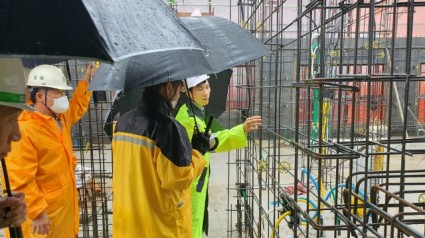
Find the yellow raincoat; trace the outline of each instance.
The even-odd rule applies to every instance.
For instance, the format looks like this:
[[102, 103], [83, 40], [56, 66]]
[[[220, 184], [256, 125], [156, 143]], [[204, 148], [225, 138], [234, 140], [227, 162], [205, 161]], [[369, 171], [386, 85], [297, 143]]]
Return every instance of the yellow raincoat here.
[[113, 203], [113, 238], [134, 238], [138, 237], [149, 238], [192, 238], [191, 217], [190, 184], [200, 175], [205, 165], [205, 161], [200, 153], [192, 148], [185, 130], [169, 113], [169, 109], [165, 101], [158, 101], [151, 110], [143, 107], [139, 107], [121, 116], [116, 125], [112, 145], [114, 162], [113, 179], [114, 198]]
[[[28, 212], [27, 219], [22, 226], [24, 238], [35, 237], [75, 238], [79, 229], [79, 218], [77, 194], [74, 171], [76, 166], [76, 158], [73, 153], [70, 131], [72, 125], [78, 121], [84, 114], [88, 107], [92, 93], [87, 91], [89, 84], [81, 80], [70, 101], [70, 107], [68, 111], [58, 115], [62, 123], [62, 131], [61, 134], [57, 122], [53, 117], [43, 115], [37, 112], [24, 111], [20, 117], [19, 122], [22, 138], [19, 142], [12, 143], [12, 150], [6, 158], [7, 167], [10, 179], [11, 190], [24, 192]], [[48, 236], [41, 236], [32, 234], [33, 227], [32, 222], [42, 211], [46, 211], [51, 221], [51, 228]]]

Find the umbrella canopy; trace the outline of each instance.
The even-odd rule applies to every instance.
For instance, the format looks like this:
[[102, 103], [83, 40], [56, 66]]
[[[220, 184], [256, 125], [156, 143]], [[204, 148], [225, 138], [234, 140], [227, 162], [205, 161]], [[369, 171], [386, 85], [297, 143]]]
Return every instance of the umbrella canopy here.
[[181, 18], [183, 22], [187, 27], [206, 49], [207, 60], [212, 70], [211, 72], [204, 72], [207, 74], [217, 73], [229, 68], [257, 59], [271, 52], [257, 39], [250, 32], [231, 21], [220, 17], [208, 16], [192, 16], [194, 17]]
[[[232, 73], [231, 68], [216, 74], [209, 75], [209, 80], [211, 91], [209, 103], [205, 108], [208, 114], [213, 114], [217, 118], [226, 110], [226, 106], [228, 91], [229, 84]], [[144, 89], [142, 88], [136, 88], [126, 91], [121, 91], [117, 96], [114, 101], [105, 123], [104, 125], [104, 129], [107, 135], [111, 138], [112, 134], [112, 129], [113, 121], [117, 120], [117, 118], [127, 112], [136, 107], [140, 103]], [[178, 107], [179, 107], [188, 101], [188, 99], [186, 95], [182, 93], [179, 100]]]
[[171, 9], [161, 0], [140, 0], [136, 1], [130, 0], [76, 0], [72, 1], [64, 0], [20, 0], [18, 1], [7, 1], [7, 4], [0, 4], [0, 55], [17, 56], [43, 56], [65, 58], [93, 58], [111, 62], [116, 62], [123, 59], [136, 56], [148, 55], [152, 52], [173, 50], [177, 49], [185, 53], [185, 57], [201, 57], [204, 49], [196, 38], [190, 33]]
[[109, 90], [130, 90], [136, 87], [145, 87], [169, 81], [181, 80], [192, 76], [204, 74], [204, 72], [210, 71], [208, 63], [203, 55], [187, 55], [187, 52], [183, 50], [172, 50], [174, 51], [162, 52], [156, 52], [149, 54], [149, 58], [132, 57], [112, 65], [108, 64], [101, 64], [90, 85], [90, 90], [96, 91]]
[[[257, 59], [271, 52], [248, 31], [231, 21], [220, 17], [202, 16], [198, 17], [181, 18], [187, 27], [203, 45], [207, 53], [204, 59], [197, 57], [191, 57], [183, 58], [181, 52], [171, 52], [168, 54], [160, 52], [154, 55], [147, 60], [140, 60], [134, 58], [112, 65], [102, 64], [91, 84], [91, 90], [128, 90], [138, 86], [143, 87], [168, 81], [178, 80], [203, 74], [214, 74], [249, 61]], [[202, 66], [200, 67], [194, 66], [197, 64]], [[178, 57], [173, 57], [174, 53]]]

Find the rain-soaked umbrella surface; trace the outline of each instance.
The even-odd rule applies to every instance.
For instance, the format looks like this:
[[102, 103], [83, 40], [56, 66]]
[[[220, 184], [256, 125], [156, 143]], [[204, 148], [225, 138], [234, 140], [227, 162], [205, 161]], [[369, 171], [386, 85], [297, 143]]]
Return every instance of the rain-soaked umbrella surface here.
[[90, 85], [90, 90], [98, 91], [101, 90], [130, 90], [136, 87], [145, 87], [169, 81], [180, 80], [189, 77], [203, 74], [206, 72], [210, 71], [208, 63], [203, 55], [197, 55], [191, 56], [187, 54], [187, 52], [180, 50], [175, 50], [173, 51], [149, 53], [149, 58], [132, 57], [132, 58], [121, 61], [113, 65], [107, 64], [101, 64]]
[[[211, 88], [211, 92], [208, 105], [204, 107], [208, 114], [213, 114], [217, 119], [226, 109], [226, 105], [229, 85], [232, 74], [232, 69], [228, 69], [223, 71], [216, 74], [211, 74], [208, 79]], [[112, 107], [107, 117], [104, 127], [106, 133], [112, 140], [112, 129], [113, 121], [116, 121], [120, 115], [122, 115], [127, 112], [139, 105], [142, 97], [143, 92], [143, 88], [136, 88], [126, 91], [121, 91], [117, 96], [113, 103]], [[178, 108], [182, 105], [187, 102], [188, 98], [185, 94], [181, 93], [180, 98], [178, 104]]]
[[250, 32], [231, 21], [220, 17], [208, 16], [195, 16], [193, 17], [181, 18], [184, 23], [187, 27], [202, 44], [205, 48], [208, 56], [207, 60], [213, 72], [204, 72], [210, 74], [217, 73], [233, 67], [259, 58], [271, 52], [257, 39]]
[[[119, 90], [123, 89], [127, 90], [136, 87], [143, 87], [168, 81], [178, 80], [203, 74], [213, 74], [249, 61], [257, 59], [271, 52], [266, 47], [248, 31], [231, 21], [220, 17], [204, 16], [196, 17], [182, 18], [182, 20], [187, 27], [203, 45], [207, 53], [205, 59], [193, 58], [189, 58], [174, 60], [172, 56], [173, 52], [154, 55], [155, 57], [140, 61], [133, 59], [116, 64], [112, 66], [107, 64], [102, 64], [92, 82], [90, 88], [93, 90]], [[197, 67], [196, 64], [201, 64], [203, 67]], [[190, 65], [192, 66], [186, 67], [182, 65]]]
[[92, 58], [112, 62], [116, 62], [130, 57], [139, 56], [143, 59], [142, 55], [148, 58], [149, 53], [159, 51], [165, 51], [177, 49], [184, 53], [185, 57], [195, 58], [203, 56], [203, 49], [196, 38], [189, 32], [181, 21], [163, 0], [72, 0], [25, 0], [13, 1], [9, 0], [0, 5], [0, 55], [17, 56], [39, 56], [67, 58]]

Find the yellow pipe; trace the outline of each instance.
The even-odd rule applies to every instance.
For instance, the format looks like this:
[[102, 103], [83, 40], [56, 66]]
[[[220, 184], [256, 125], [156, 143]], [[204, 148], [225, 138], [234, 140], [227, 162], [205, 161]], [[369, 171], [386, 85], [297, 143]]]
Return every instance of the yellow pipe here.
[[[323, 181], [320, 177], [319, 180], [320, 189], [321, 197], [324, 197], [325, 195], [325, 191]], [[324, 208], [324, 203], [321, 203], [321, 208]]]
[[[328, 116], [330, 113], [330, 109], [331, 107], [329, 99], [325, 99], [322, 104], [323, 111], [322, 118], [322, 126], [323, 126], [321, 138], [323, 142], [327, 140], [328, 120]], [[323, 197], [325, 192], [324, 189], [324, 185], [321, 177], [318, 179], [320, 190], [321, 196]], [[326, 148], [322, 148], [322, 154], [326, 154]], [[323, 202], [320, 207], [323, 208], [324, 206]]]
[[278, 229], [279, 227], [279, 225], [284, 218], [291, 214], [291, 213], [292, 212], [288, 211], [284, 213], [280, 216], [275, 224], [275, 226], [270, 237], [270, 238], [274, 238], [275, 236], [275, 235], [274, 231]]
[[[375, 155], [374, 165], [373, 168], [374, 166], [374, 171], [383, 171], [383, 167], [384, 155]], [[377, 146], [376, 152], [379, 153], [380, 153], [384, 152], [384, 148], [383, 147], [379, 145], [380, 146]]]

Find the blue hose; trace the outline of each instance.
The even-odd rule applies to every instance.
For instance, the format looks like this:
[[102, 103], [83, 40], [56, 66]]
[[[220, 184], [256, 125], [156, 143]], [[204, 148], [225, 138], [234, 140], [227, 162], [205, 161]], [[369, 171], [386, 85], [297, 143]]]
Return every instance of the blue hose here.
[[301, 172], [306, 174], [310, 179], [313, 183], [316, 188], [318, 194], [320, 194], [319, 186], [316, 180], [307, 170], [308, 169], [302, 168]]
[[[325, 201], [327, 201], [329, 199], [330, 195], [334, 194], [334, 190], [337, 188], [346, 187], [346, 184], [340, 184], [332, 188], [331, 189], [325, 197]], [[359, 189], [358, 192], [363, 199], [365, 199], [365, 196], [363, 191]], [[355, 190], [355, 186], [353, 185], [352, 184], [352, 189]]]

